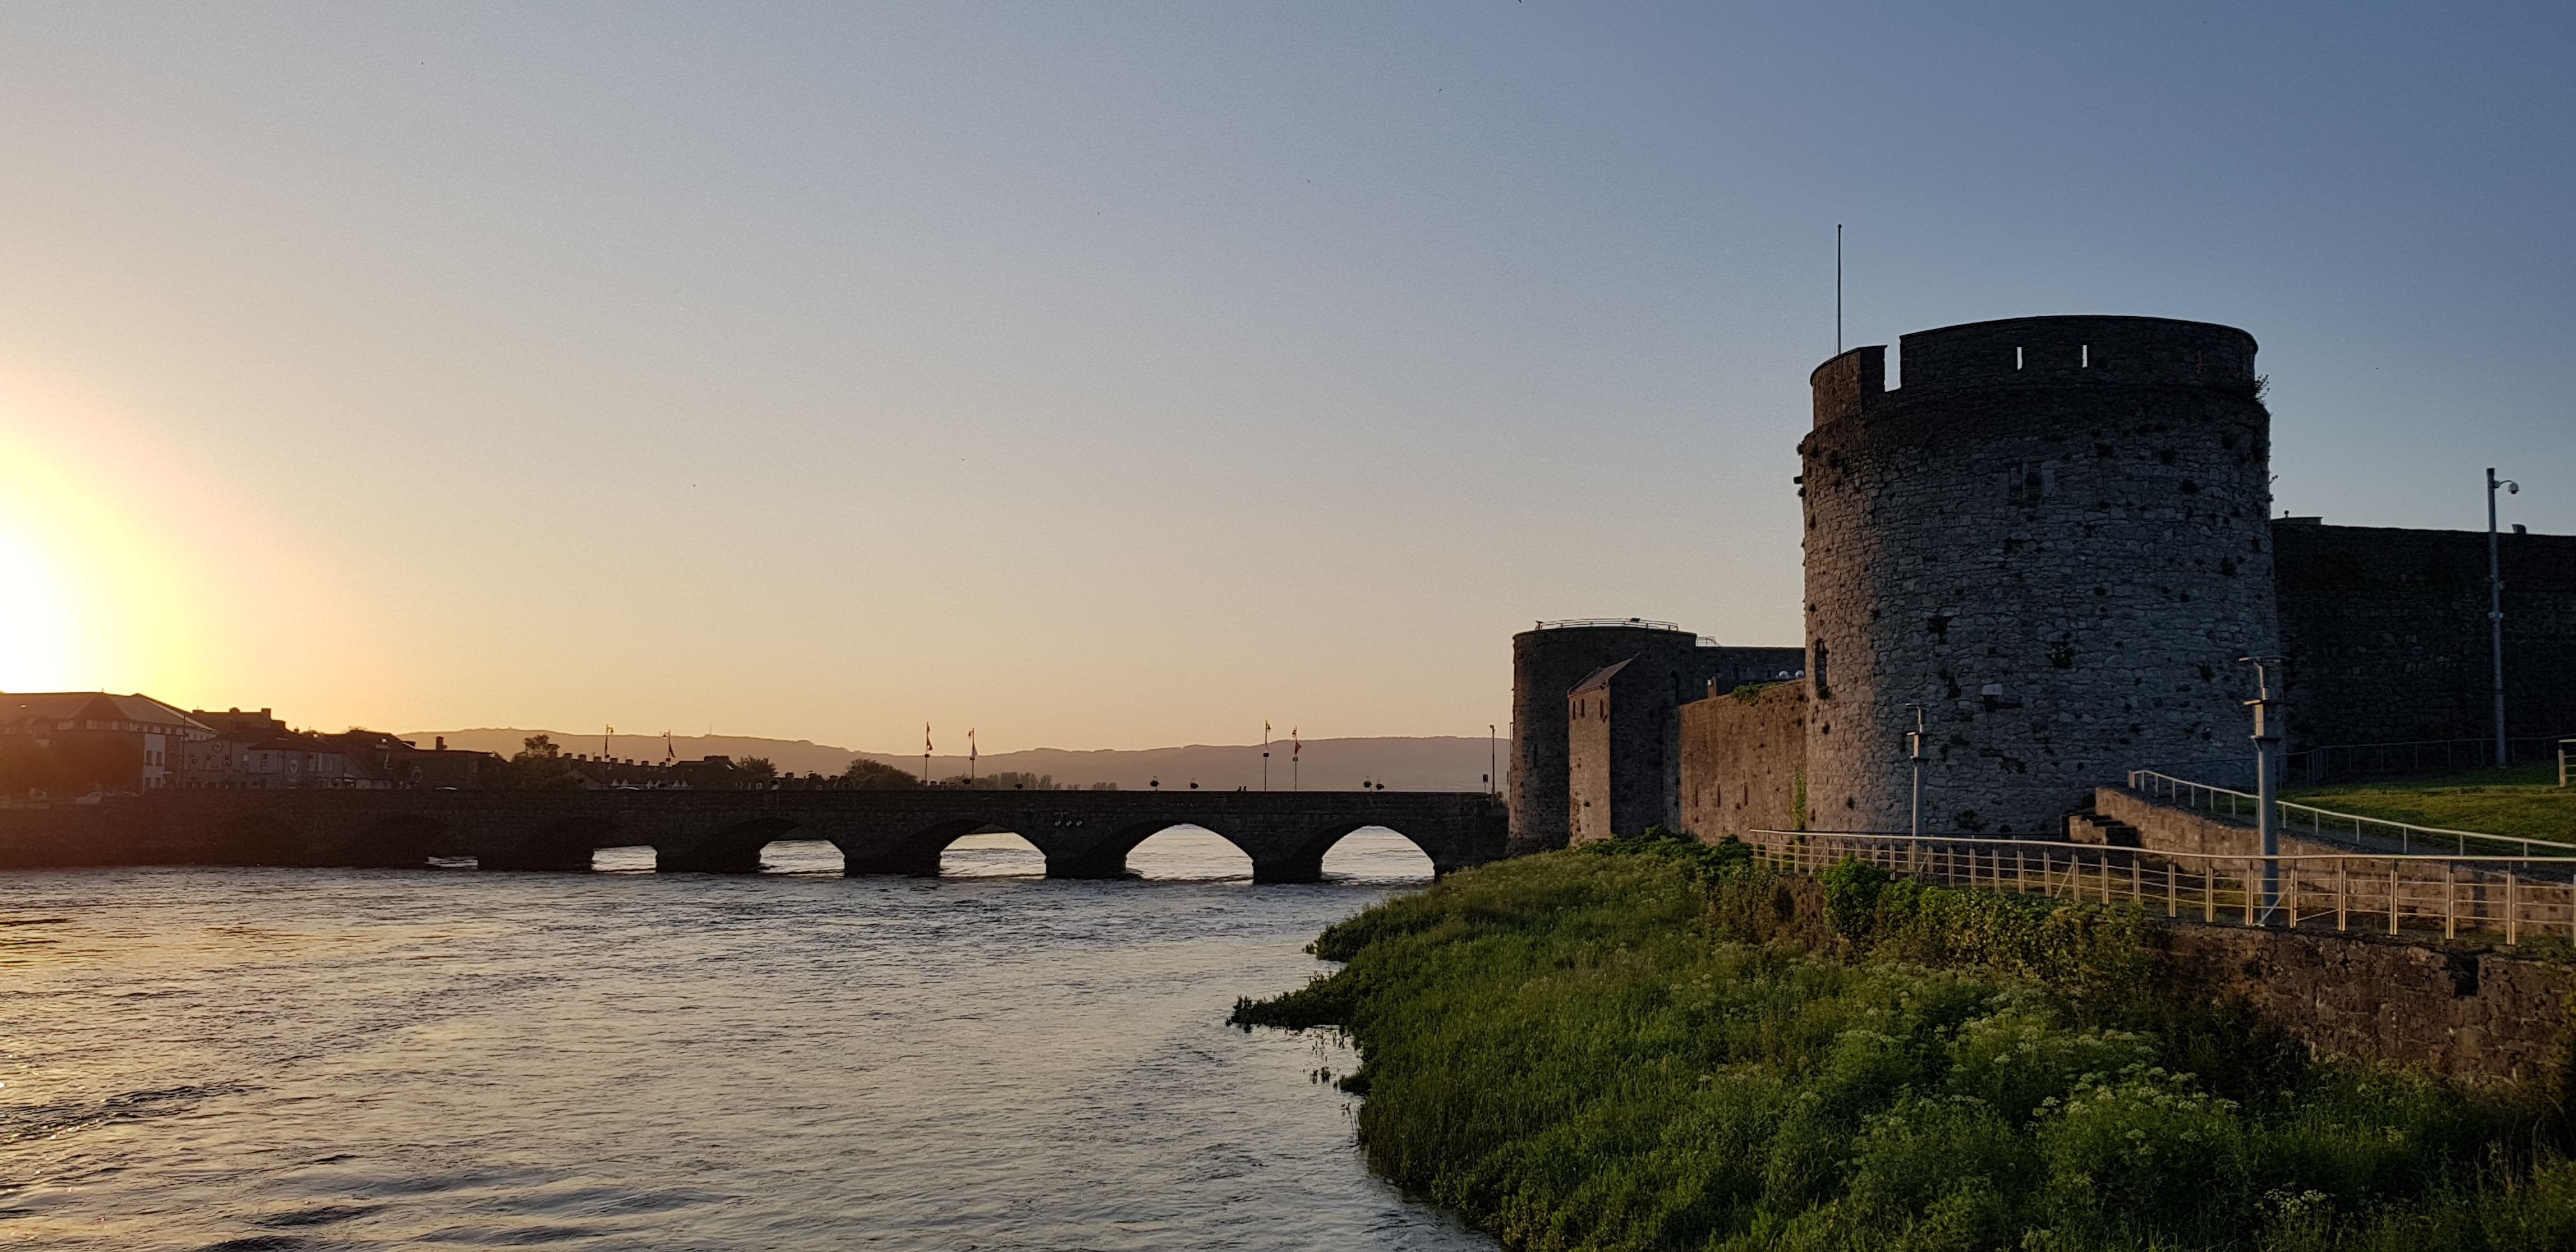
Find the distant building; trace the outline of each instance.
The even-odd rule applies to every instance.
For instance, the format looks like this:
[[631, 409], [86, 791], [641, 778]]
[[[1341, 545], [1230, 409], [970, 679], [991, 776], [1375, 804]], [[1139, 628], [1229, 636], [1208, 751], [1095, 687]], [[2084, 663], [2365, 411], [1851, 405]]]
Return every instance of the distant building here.
[[398, 788], [471, 789], [492, 785], [503, 759], [489, 752], [448, 749], [443, 735], [435, 739], [433, 748], [422, 749], [415, 742], [379, 732], [354, 730], [324, 738], [336, 743], [353, 768], [370, 781], [360, 784]]
[[0, 744], [7, 747], [6, 771], [12, 776], [0, 784], [0, 791], [70, 793], [144, 791], [171, 785], [190, 746], [211, 740], [217, 732], [176, 707], [141, 694], [117, 695], [101, 692], [0, 694]]
[[333, 736], [295, 730], [266, 707], [251, 712], [235, 707], [223, 711], [191, 710], [190, 717], [214, 730], [214, 738], [190, 745], [176, 785], [198, 789], [379, 789], [405, 785], [388, 759], [393, 753], [411, 751], [409, 742], [360, 729]]

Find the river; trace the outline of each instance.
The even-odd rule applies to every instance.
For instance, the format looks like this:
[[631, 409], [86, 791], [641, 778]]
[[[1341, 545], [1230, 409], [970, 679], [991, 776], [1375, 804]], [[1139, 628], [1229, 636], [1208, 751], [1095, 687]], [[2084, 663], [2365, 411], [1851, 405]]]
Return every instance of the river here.
[[1294, 987], [1325, 968], [1300, 949], [1322, 927], [1427, 874], [1428, 862], [1400, 839], [1362, 832], [1335, 850], [1324, 885], [1253, 886], [1243, 856], [1203, 832], [1169, 831], [1131, 859], [1146, 881], [1054, 883], [1035, 876], [1036, 853], [1000, 835], [953, 847], [942, 879], [842, 879], [830, 845], [774, 843], [761, 876], [654, 875], [642, 850], [602, 852], [594, 874], [164, 868], [0, 873], [0, 1245], [60, 1249], [361, 1249], [534, 1246], [586, 1249], [1470, 1249], [1494, 1245], [1368, 1176], [1353, 1144], [1350, 1099], [1312, 1075], [1351, 1068], [1349, 1053], [1323, 1038], [1225, 1027], [1233, 999]]

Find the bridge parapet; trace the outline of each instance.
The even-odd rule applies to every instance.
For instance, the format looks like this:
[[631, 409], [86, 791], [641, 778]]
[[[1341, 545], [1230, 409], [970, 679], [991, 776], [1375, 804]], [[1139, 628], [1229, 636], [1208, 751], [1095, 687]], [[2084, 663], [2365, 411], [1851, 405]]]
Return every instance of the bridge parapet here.
[[1502, 856], [1507, 822], [1502, 801], [1483, 793], [983, 791], [927, 789], [889, 792], [485, 791], [167, 791], [104, 802], [0, 810], [0, 867], [157, 863], [402, 866], [424, 864], [429, 857], [472, 857], [486, 869], [583, 869], [599, 847], [650, 845], [664, 871], [755, 872], [763, 846], [780, 838], [820, 839], [841, 848], [847, 873], [936, 874], [942, 848], [979, 830], [1010, 830], [1039, 849], [1054, 877], [1122, 877], [1128, 851], [1157, 832], [1181, 825], [1203, 826], [1249, 855], [1257, 882], [1313, 881], [1330, 846], [1354, 830], [1384, 826], [1414, 841], [1442, 874]]

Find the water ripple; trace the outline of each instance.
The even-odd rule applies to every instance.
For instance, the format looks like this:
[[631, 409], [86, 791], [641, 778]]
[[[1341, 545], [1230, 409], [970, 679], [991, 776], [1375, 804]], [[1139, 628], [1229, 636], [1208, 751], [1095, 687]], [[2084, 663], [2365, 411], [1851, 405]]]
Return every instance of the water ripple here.
[[1423, 866], [1407, 845], [1356, 837], [1327, 866], [1358, 878], [1315, 886], [1252, 886], [1240, 856], [1209, 835], [1158, 837], [1134, 861], [1158, 882], [1045, 882], [1026, 847], [982, 836], [952, 850], [944, 880], [842, 880], [829, 845], [774, 844], [757, 879], [652, 874], [634, 850], [601, 854], [609, 875], [164, 869], [0, 874], [32, 945], [5, 948], [13, 995], [0, 999], [0, 1246], [183, 1252], [214, 1248], [349, 1252], [437, 1246], [609, 1249], [1459, 1249], [1492, 1247], [1367, 1176], [1352, 1145], [1346, 1098], [1308, 1076], [1354, 1063], [1333, 1040], [1225, 1028], [1234, 998], [1297, 986], [1317, 971], [1303, 943]]

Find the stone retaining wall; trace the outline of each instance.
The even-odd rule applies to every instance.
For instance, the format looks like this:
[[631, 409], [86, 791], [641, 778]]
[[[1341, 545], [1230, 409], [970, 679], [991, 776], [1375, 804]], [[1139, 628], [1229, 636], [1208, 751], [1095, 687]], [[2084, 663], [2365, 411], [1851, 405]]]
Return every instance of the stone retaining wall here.
[[2321, 1055], [2388, 1062], [2447, 1076], [2525, 1081], [2554, 1076], [2570, 1043], [2570, 995], [2576, 995], [2576, 968], [2470, 946], [2440, 947], [2370, 936], [2185, 923], [2159, 925], [2161, 975], [2173, 989], [2223, 1002], [2241, 1002]]
[[[2473, 1080], [2535, 1081], [2557, 1077], [2576, 1035], [2570, 1001], [2576, 1001], [2576, 967], [2464, 943], [2438, 945], [2372, 936], [2155, 920], [2150, 928], [2159, 989], [2185, 1003], [2240, 1004], [2309, 1047], [2311, 1055], [2395, 1064], [2422, 1072]], [[1814, 877], [1785, 874], [1769, 900], [1749, 917], [1726, 919], [1767, 939], [1826, 949], [1838, 944], [1824, 920], [1823, 893]]]
[[[2237, 819], [2161, 803], [2128, 787], [2102, 787], [2095, 791], [2095, 814], [2138, 829], [2143, 850], [2226, 856], [2255, 856], [2260, 850], [2258, 832], [2251, 819]], [[2346, 855], [2369, 851], [2351, 844], [2296, 835], [2284, 829], [2278, 841], [2283, 855]]]

